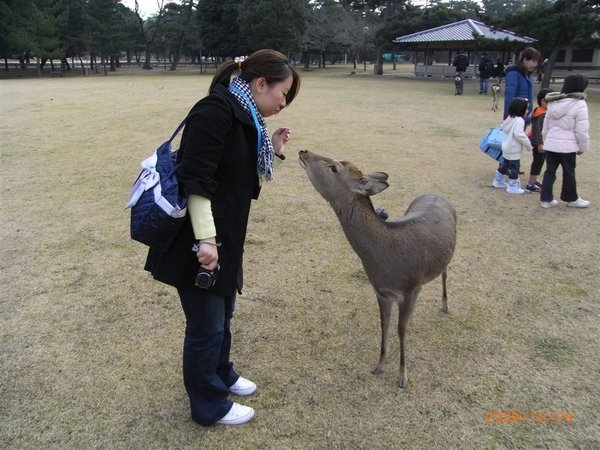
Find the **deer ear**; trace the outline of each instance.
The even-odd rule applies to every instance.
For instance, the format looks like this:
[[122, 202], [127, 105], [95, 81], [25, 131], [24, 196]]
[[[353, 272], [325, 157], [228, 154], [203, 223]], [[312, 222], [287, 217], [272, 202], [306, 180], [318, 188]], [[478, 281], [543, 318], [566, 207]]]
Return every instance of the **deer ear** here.
[[359, 185], [359, 192], [364, 195], [371, 196], [378, 194], [390, 186], [387, 182], [373, 178], [372, 179], [371, 175], [361, 179]]
[[368, 174], [368, 177], [380, 181], [386, 181], [388, 178], [388, 174], [384, 172], [375, 172]]

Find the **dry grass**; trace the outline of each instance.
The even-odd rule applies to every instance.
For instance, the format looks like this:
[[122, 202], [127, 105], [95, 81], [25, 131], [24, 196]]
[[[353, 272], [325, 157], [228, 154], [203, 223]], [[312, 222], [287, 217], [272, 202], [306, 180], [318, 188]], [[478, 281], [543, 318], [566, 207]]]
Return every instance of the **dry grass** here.
[[[152, 281], [142, 268], [146, 250], [128, 238], [128, 214], [122, 208], [140, 160], [169, 135], [195, 100], [205, 94], [210, 78], [190, 73], [117, 74], [107, 77], [13, 80], [1, 81], [1, 198], [0, 447], [13, 448], [600, 448], [598, 332], [600, 195], [598, 121], [600, 106], [599, 92], [589, 91], [594, 145], [578, 162], [579, 193], [593, 203], [589, 210], [539, 209], [537, 195], [515, 197], [488, 187], [496, 165], [476, 148], [482, 133], [500, 119], [491, 109], [491, 99], [478, 95], [474, 82], [467, 83], [465, 97], [454, 97], [450, 81], [348, 75], [349, 69], [304, 73], [302, 93], [291, 108], [269, 122], [271, 129], [283, 124], [294, 129], [287, 163], [253, 208], [246, 252], [246, 289], [238, 300], [234, 329], [234, 359], [240, 372], [259, 383], [259, 393], [245, 402], [258, 410], [256, 419], [244, 428], [200, 427], [191, 422], [180, 370], [183, 318], [174, 289]], [[398, 343], [391, 339], [389, 370], [378, 378], [369, 374], [378, 357], [379, 329], [375, 297], [331, 210], [313, 189], [295, 159], [300, 148], [352, 161], [367, 171], [384, 170], [390, 174], [390, 188], [373, 199], [399, 217], [415, 195], [428, 192], [446, 194], [456, 205], [459, 219], [457, 251], [449, 269], [449, 316], [440, 313], [441, 282], [437, 279], [422, 290], [407, 340], [409, 388], [401, 391], [396, 387]], [[573, 423], [485, 423], [488, 412], [573, 413]]]

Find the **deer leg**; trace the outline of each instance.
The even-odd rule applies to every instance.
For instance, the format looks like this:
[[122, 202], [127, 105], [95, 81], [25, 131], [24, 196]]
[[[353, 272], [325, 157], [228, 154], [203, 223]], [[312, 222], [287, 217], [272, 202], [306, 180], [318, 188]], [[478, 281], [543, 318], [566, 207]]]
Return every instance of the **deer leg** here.
[[405, 359], [405, 334], [409, 324], [413, 308], [421, 288], [420, 286], [415, 289], [404, 294], [403, 302], [399, 306], [398, 332], [400, 345], [400, 361], [398, 386], [402, 389], [406, 387], [408, 383]]
[[387, 338], [393, 302], [388, 299], [378, 296], [378, 301], [380, 313], [381, 335], [381, 340], [380, 357], [377, 366], [370, 372], [373, 374], [379, 374], [383, 373], [387, 355]]
[[443, 287], [442, 300], [442, 308], [441, 308], [444, 313], [448, 313], [448, 308], [447, 291], [446, 286], [447, 274], [447, 270], [443, 270], [445, 271], [442, 274], [442, 283]]

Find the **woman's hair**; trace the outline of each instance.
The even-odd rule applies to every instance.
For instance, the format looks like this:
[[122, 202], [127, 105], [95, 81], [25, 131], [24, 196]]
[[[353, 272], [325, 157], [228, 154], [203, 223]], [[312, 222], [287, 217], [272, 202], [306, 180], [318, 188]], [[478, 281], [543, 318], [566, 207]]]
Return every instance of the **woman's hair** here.
[[519, 58], [517, 65], [522, 72], [526, 72], [526, 69], [523, 63], [524, 59], [539, 61], [540, 57], [540, 52], [536, 49], [532, 47], [527, 47], [520, 53]]
[[292, 85], [286, 96], [286, 104], [290, 105], [300, 89], [300, 79], [298, 74], [294, 68], [290, 65], [285, 55], [270, 49], [262, 49], [253, 53], [242, 62], [228, 61], [219, 66], [210, 86], [209, 93], [219, 84], [228, 87], [232, 76], [236, 70], [241, 71], [239, 75], [242, 79], [249, 83], [256, 78], [264, 77], [268, 84], [276, 83], [285, 80], [291, 75], [293, 79]]
[[561, 89], [561, 93], [566, 94], [577, 92], [584, 92], [588, 85], [588, 79], [584, 75], [578, 74], [573, 74], [575, 75], [570, 75], [565, 78], [563, 85]]
[[511, 102], [509, 106], [508, 113], [512, 118], [517, 116], [522, 117], [526, 114], [528, 107], [528, 100], [524, 98], [516, 97]]

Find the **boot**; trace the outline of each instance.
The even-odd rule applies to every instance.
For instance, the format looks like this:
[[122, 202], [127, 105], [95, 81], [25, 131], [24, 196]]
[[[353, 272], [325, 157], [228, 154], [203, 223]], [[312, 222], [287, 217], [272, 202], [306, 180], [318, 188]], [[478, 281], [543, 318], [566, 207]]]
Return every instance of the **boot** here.
[[501, 172], [496, 171], [494, 181], [493, 179], [492, 186], [496, 188], [506, 189], [508, 188], [508, 184], [504, 181], [505, 175], [500, 173]]
[[509, 179], [508, 186], [505, 191], [510, 194], [515, 194], [519, 195], [524, 193], [525, 192], [520, 186], [520, 181], [517, 179]]

